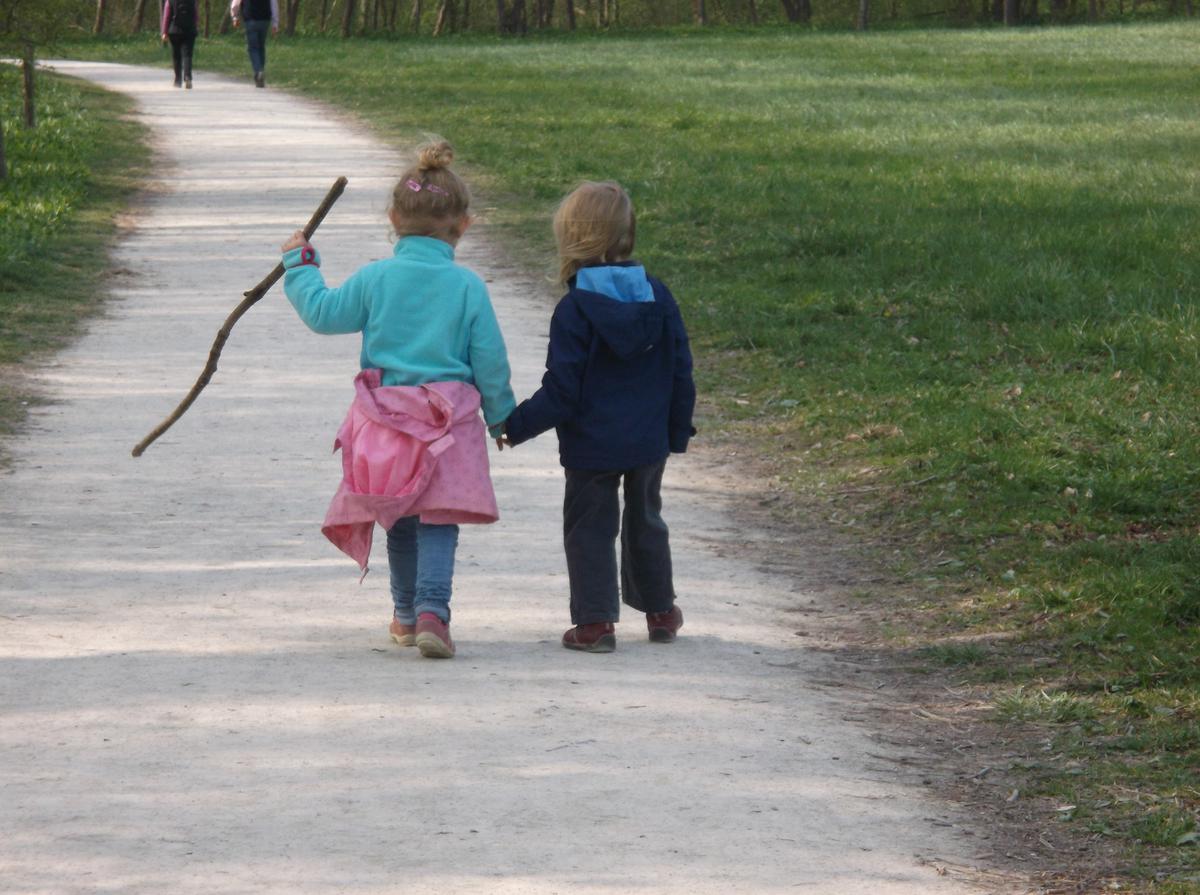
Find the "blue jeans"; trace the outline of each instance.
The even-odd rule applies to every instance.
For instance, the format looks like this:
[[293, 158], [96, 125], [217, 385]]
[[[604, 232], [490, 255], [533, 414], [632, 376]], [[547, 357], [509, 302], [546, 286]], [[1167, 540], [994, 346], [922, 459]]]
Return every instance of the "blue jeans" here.
[[267, 35], [271, 25], [270, 20], [247, 20], [243, 22], [245, 32], [248, 53], [253, 72], [257, 74], [265, 70], [266, 60], [266, 47]]
[[450, 617], [449, 603], [459, 529], [457, 525], [432, 525], [419, 522], [418, 516], [400, 518], [387, 533], [387, 545], [395, 619], [402, 624], [413, 625], [420, 613], [431, 612], [448, 624]]

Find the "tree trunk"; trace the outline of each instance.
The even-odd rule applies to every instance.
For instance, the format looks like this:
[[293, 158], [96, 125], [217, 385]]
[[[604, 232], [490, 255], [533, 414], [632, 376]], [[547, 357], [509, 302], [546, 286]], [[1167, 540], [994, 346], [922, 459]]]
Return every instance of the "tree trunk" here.
[[107, 10], [107, 0], [97, 0], [95, 21], [94, 22], [93, 33], [98, 35], [103, 33]]
[[25, 127], [32, 128], [36, 127], [35, 100], [35, 61], [34, 56], [35, 48], [32, 43], [26, 43], [23, 48], [22, 63], [23, 87], [23, 113]]
[[300, 12], [300, 0], [290, 0], [287, 3], [287, 17], [286, 34], [289, 36], [294, 36], [296, 29]]
[[1039, 0], [1029, 0], [1026, 22], [1027, 21], [1032, 24], [1037, 24], [1040, 15]]
[[497, 0], [498, 26], [499, 34], [525, 34], [527, 30], [527, 20], [525, 0], [511, 0], [511, 5], [506, 5], [505, 0]]
[[348, 38], [352, 35], [355, 16], [355, 10], [356, 0], [346, 0], [344, 8], [340, 35], [343, 39]]
[[423, 12], [423, 5], [422, 0], [413, 0], [410, 18], [410, 28], [413, 33], [419, 33]]
[[811, 21], [812, 9], [811, 4], [811, 0], [781, 0], [788, 21], [792, 23], [807, 23]]
[[692, 0], [693, 14], [694, 24], [703, 26], [708, 24], [706, 0]]
[[438, 36], [445, 32], [447, 28], [452, 32], [457, 31], [457, 10], [455, 0], [442, 0], [437, 15], [434, 27], [433, 36]]
[[565, 6], [568, 30], [572, 31], [576, 30], [576, 13], [574, 4], [575, 0], [565, 0]]
[[749, 0], [748, 7], [749, 16], [751, 24], [755, 25], [759, 24], [759, 15], [756, 0]]
[[858, 31], [866, 31], [869, 27], [869, 22], [870, 10], [869, 8], [870, 0], [859, 0], [856, 27]]
[[144, 16], [147, 0], [137, 0], [132, 21], [131, 29], [131, 33], [137, 34], [142, 31], [144, 24]]

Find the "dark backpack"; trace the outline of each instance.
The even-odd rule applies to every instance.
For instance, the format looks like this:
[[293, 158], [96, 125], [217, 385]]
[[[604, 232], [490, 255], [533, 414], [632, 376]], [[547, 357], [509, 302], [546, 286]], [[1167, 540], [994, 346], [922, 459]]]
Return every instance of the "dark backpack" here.
[[193, 33], [196, 29], [196, 13], [197, 9], [195, 0], [171, 0], [172, 11], [171, 24], [171, 30], [184, 33]]

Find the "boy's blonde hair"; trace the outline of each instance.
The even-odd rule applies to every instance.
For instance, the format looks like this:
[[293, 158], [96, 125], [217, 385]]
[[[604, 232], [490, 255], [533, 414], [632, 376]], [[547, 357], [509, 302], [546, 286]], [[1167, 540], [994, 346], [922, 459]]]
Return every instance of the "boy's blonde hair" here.
[[448, 142], [440, 141], [421, 146], [418, 150], [418, 162], [402, 175], [393, 192], [390, 215], [398, 237], [411, 236], [427, 236], [444, 239], [457, 239], [462, 233], [461, 223], [468, 213], [470, 202], [470, 193], [465, 183], [450, 167], [454, 159], [454, 150]]
[[562, 200], [553, 219], [553, 226], [560, 262], [559, 280], [565, 285], [583, 266], [599, 263], [610, 263], [627, 259], [632, 255], [635, 240], [636, 220], [631, 199], [621, 185], [613, 181], [589, 182], [583, 183]]

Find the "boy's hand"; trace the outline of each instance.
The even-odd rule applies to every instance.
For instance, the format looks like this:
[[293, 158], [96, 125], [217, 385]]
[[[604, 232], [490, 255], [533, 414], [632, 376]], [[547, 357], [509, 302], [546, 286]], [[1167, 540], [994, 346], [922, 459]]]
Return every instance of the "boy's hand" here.
[[505, 446], [512, 447], [511, 443], [507, 437], [506, 432], [507, 420], [499, 424], [499, 427], [501, 434], [494, 439], [498, 450], [502, 452]]
[[309, 242], [302, 230], [296, 230], [293, 234], [281, 247], [281, 253], [285, 253], [297, 248], [301, 248], [309, 245]]

